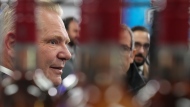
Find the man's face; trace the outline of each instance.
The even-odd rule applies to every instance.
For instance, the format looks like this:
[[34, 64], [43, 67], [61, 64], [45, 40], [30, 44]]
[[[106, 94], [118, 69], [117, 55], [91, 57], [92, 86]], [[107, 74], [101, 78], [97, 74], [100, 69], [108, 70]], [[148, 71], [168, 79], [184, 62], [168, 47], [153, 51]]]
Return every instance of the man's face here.
[[70, 59], [71, 55], [66, 46], [66, 45], [69, 41], [69, 39], [63, 23], [61, 17], [57, 15], [57, 14], [50, 11], [42, 10], [41, 14], [40, 12], [42, 22], [42, 26], [40, 30], [38, 30], [37, 46], [38, 48], [37, 54], [38, 64], [38, 68], [42, 69], [46, 77], [51, 80], [54, 84], [55, 85], [59, 85], [61, 82], [61, 78], [62, 70], [65, 64], [66, 60]]
[[140, 66], [144, 64], [145, 60], [146, 56], [147, 57], [149, 49], [150, 43], [150, 38], [148, 33], [143, 31], [134, 31], [133, 34], [134, 32], [134, 37], [135, 45], [136, 53], [135, 58], [134, 60], [137, 66]]
[[130, 66], [130, 65], [133, 61], [133, 51], [131, 49], [131, 37], [128, 31], [124, 30], [126, 31], [122, 31], [120, 34], [119, 43], [121, 50], [121, 61], [122, 59], [121, 63], [122, 62], [121, 66], [123, 71], [126, 72], [127, 72]]
[[74, 21], [71, 21], [68, 28], [68, 34], [70, 38], [71, 42], [73, 42], [74, 44], [78, 44], [77, 43], [79, 36], [79, 30], [80, 30], [78, 22]]

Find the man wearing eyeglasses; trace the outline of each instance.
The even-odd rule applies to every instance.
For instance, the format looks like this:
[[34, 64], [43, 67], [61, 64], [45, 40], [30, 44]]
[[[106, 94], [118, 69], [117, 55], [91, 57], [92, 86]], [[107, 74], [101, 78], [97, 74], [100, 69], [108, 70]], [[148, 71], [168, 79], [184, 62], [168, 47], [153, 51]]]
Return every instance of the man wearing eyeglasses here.
[[120, 47], [122, 64], [121, 65], [123, 73], [126, 75], [126, 81], [128, 85], [129, 92], [131, 92], [135, 94], [139, 89], [145, 85], [145, 83], [142, 77], [139, 75], [136, 65], [133, 63], [135, 55], [134, 45], [133, 34], [130, 28], [125, 25], [121, 25], [121, 29], [120, 34], [119, 43]]
[[148, 65], [149, 65], [147, 57], [149, 52], [150, 42], [150, 36], [148, 31], [145, 27], [141, 26], [136, 26], [132, 28], [133, 34], [134, 34], [134, 38], [136, 53], [134, 60], [134, 62], [138, 68], [139, 73], [146, 81], [148, 77], [148, 71], [149, 73], [148, 68], [149, 70]]

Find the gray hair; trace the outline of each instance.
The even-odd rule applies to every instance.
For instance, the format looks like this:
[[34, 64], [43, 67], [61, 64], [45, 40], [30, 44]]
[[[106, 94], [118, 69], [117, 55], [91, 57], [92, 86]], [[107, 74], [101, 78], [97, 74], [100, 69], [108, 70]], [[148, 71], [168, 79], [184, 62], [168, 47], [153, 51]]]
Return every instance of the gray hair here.
[[133, 33], [129, 27], [127, 25], [123, 24], [121, 26], [121, 30], [124, 31], [128, 31], [130, 35], [131, 39], [131, 48], [133, 51], [134, 47], [134, 38]]
[[14, 30], [14, 21], [12, 21], [16, 18], [14, 16], [13, 18], [14, 11], [12, 9], [8, 9], [11, 8], [7, 5], [3, 10], [0, 15], [0, 51], [2, 54], [2, 49], [4, 46], [3, 42], [4, 43], [5, 36], [8, 32], [13, 31], [14, 32], [13, 28]]
[[[15, 31], [15, 25], [14, 25], [16, 17], [15, 14], [15, 2], [14, 2], [9, 6], [7, 5], [3, 10], [0, 15], [0, 54], [2, 54], [2, 50], [4, 46], [5, 37], [7, 33], [12, 32], [14, 33]], [[57, 4], [53, 4], [51, 0], [36, 0], [39, 5], [37, 5], [37, 10], [38, 8], [42, 8], [42, 9], [54, 12], [61, 16], [63, 11], [62, 11], [61, 7]], [[39, 27], [41, 23], [40, 24], [37, 22], [39, 22], [39, 18], [38, 18], [39, 16], [37, 12], [37, 21], [35, 21], [39, 24], [36, 25]], [[44, 4], [46, 5], [43, 5]]]

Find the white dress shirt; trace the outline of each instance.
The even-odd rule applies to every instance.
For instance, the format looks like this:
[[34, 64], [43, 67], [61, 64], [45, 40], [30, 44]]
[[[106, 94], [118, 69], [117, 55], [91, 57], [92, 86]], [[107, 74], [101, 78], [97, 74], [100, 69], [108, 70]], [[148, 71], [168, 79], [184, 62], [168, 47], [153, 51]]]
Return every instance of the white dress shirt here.
[[1, 65], [0, 66], [0, 72], [1, 72], [10, 76], [14, 75], [13, 74], [13, 71]]
[[140, 75], [143, 75], [143, 70], [144, 66], [143, 65], [138, 67], [139, 70], [138, 71]]

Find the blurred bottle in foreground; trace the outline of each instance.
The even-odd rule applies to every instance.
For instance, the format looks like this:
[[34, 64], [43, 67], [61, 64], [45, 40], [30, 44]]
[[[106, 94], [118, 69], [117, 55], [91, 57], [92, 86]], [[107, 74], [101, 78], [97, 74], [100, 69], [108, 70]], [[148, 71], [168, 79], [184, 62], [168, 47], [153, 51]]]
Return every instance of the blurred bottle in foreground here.
[[[166, 3], [162, 9], [163, 10], [157, 10], [154, 12], [153, 33], [151, 42], [152, 42], [151, 46], [150, 59], [151, 63], [150, 68], [150, 80], [144, 88], [140, 90], [136, 97], [138, 99], [139, 103], [146, 107], [190, 107], [190, 84], [189, 86], [190, 78], [189, 80], [190, 74], [190, 69], [189, 62], [190, 54], [188, 50], [188, 41], [189, 23], [188, 25], [189, 15], [188, 11], [189, 5], [189, 0], [168, 0], [162, 3]], [[156, 2], [152, 3], [159, 3], [159, 0]]]
[[[8, 62], [12, 64], [12, 68], [5, 64], [6, 68], [12, 69], [11, 74], [2, 79], [1, 84], [0, 96], [1, 98], [1, 107], [53, 107], [53, 102], [51, 96], [50, 98], [51, 92], [52, 87], [53, 89], [53, 85], [51, 81], [47, 79], [42, 70], [37, 69], [37, 47], [36, 43], [37, 37], [37, 28], [40, 27], [38, 21], [35, 20], [39, 18], [39, 16], [36, 16], [36, 10], [39, 10], [39, 7], [36, 9], [37, 5], [36, 0], [19, 0], [8, 6], [3, 10], [1, 20], [3, 24], [6, 23], [3, 27], [8, 25], [7, 31], [0, 30], [5, 33], [1, 36], [5, 35], [5, 39], [6, 49], [10, 51], [12, 56], [8, 53], [7, 57], [10, 57]], [[3, 51], [5, 56], [6, 51]], [[53, 5], [47, 3], [47, 5]], [[6, 48], [9, 47], [9, 49]], [[6, 60], [1, 60], [4, 61]]]
[[[125, 79], [125, 75], [127, 71], [129, 66], [128, 66], [126, 70], [126, 67], [120, 64], [126, 59], [123, 56], [129, 56], [126, 58], [130, 58], [131, 49], [132, 46], [130, 36], [128, 31], [124, 29], [122, 37], [125, 38], [125, 35], [128, 41], [126, 46], [125, 41], [123, 45], [118, 44], [120, 38], [121, 18], [121, 1], [117, 0], [84, 0], [81, 8], [82, 10], [82, 17], [80, 37], [79, 40], [80, 46], [76, 56], [76, 64], [75, 69], [76, 75], [78, 79], [76, 86], [67, 92], [67, 97], [63, 96], [63, 103], [58, 103], [59, 106], [63, 105], [69, 107], [135, 107], [139, 104], [132, 102], [132, 98], [130, 93], [128, 93], [127, 86]], [[131, 60], [127, 60], [129, 65]], [[122, 55], [121, 54], [121, 47], [122, 49]], [[128, 54], [123, 54], [124, 52]]]

